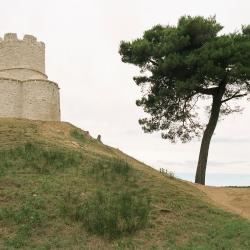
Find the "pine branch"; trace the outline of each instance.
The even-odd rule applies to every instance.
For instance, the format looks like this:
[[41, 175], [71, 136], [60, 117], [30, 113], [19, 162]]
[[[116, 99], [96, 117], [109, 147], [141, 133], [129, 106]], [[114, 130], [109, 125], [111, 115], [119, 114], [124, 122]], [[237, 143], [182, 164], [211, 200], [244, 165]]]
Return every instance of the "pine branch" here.
[[148, 59], [148, 61], [152, 63], [154, 66], [159, 66], [158, 63], [151, 59]]
[[221, 103], [224, 103], [232, 99], [242, 97], [247, 95], [247, 93], [241, 94], [237, 94], [240, 92], [236, 92], [236, 93], [232, 95], [232, 96], [221, 101]]
[[195, 89], [197, 92], [198, 93], [209, 95], [214, 95], [216, 92], [218, 88], [219, 87], [214, 87], [212, 88], [206, 88], [208, 89], [201, 88], [197, 88]]

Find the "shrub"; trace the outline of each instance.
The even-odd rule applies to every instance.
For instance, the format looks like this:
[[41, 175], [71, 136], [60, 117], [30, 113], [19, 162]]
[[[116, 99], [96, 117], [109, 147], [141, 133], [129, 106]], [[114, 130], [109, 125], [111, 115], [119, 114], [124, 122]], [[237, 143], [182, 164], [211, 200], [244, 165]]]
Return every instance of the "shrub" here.
[[113, 159], [110, 163], [113, 173], [114, 172], [121, 175], [127, 175], [129, 171], [131, 171], [132, 168], [131, 167], [126, 161], [119, 159]]
[[84, 143], [85, 141], [86, 143], [86, 139], [84, 133], [78, 129], [72, 129], [70, 132], [70, 134], [71, 136], [79, 141]]
[[159, 172], [166, 176], [170, 178], [170, 179], [174, 179], [175, 177], [175, 175], [173, 171], [169, 171], [166, 169], [162, 168], [161, 167], [159, 171], [161, 171]]
[[84, 226], [89, 232], [107, 237], [110, 239], [116, 238], [125, 234], [130, 234], [141, 228], [145, 227], [147, 223], [150, 210], [150, 198], [143, 196], [137, 192], [131, 192], [124, 190], [117, 193], [106, 191], [107, 192], [97, 190], [94, 194], [84, 201], [80, 201], [80, 199], [73, 195], [67, 195], [63, 202], [60, 210], [62, 211], [64, 215], [68, 214], [73, 220], [82, 222]]
[[100, 160], [99, 160], [93, 164], [92, 168], [90, 169], [90, 173], [96, 176], [97, 177], [102, 177], [103, 179], [107, 179], [111, 178], [114, 179], [116, 174], [116, 176], [124, 177], [128, 177], [129, 174], [132, 174], [132, 168], [130, 164], [129, 164], [125, 161], [121, 159], [111, 158], [112, 159]]

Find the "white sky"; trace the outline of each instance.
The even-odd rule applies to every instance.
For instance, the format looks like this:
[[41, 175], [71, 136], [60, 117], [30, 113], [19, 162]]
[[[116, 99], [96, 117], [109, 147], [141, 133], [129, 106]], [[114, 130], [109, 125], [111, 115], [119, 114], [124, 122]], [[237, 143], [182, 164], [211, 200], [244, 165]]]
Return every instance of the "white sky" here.
[[[163, 167], [175, 172], [177, 176], [188, 174], [194, 178], [200, 143], [196, 141], [185, 144], [173, 144], [160, 138], [159, 134], [144, 134], [138, 124], [138, 119], [143, 116], [143, 112], [135, 105], [135, 101], [140, 95], [140, 90], [131, 78], [138, 73], [138, 69], [134, 66], [122, 63], [118, 51], [120, 41], [134, 39], [142, 36], [144, 30], [148, 29], [157, 24], [176, 24], [179, 17], [186, 14], [207, 16], [216, 15], [218, 21], [225, 26], [224, 32], [234, 31], [241, 28], [241, 24], [250, 24], [250, 0], [216, 0], [205, 1], [191, 0], [187, 1], [147, 0], [38, 0], [2, 0], [1, 4], [0, 27], [0, 35], [9, 32], [17, 33], [20, 39], [25, 33], [34, 35], [46, 44], [46, 72], [50, 80], [58, 82], [61, 89], [61, 102], [62, 120], [70, 122], [88, 131], [95, 137], [100, 133], [104, 143], [118, 148], [140, 160], [147, 163], [156, 168]], [[246, 108], [242, 115], [238, 114], [229, 116], [219, 123], [210, 148], [208, 167], [208, 174], [222, 176], [216, 182], [208, 178], [206, 184], [213, 184], [250, 185], [250, 156], [249, 152], [250, 144], [250, 103], [242, 105]], [[230, 183], [226, 178], [230, 175]], [[246, 177], [243, 182], [241, 175]]]

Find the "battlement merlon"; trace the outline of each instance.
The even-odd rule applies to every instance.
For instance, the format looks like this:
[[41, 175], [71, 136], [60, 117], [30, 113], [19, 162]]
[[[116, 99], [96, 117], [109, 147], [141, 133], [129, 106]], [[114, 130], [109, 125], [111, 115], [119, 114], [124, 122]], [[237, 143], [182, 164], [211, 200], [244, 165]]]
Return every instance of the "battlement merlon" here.
[[[0, 77], [12, 77], [21, 80], [38, 78], [45, 79], [45, 45], [43, 42], [37, 41], [37, 38], [31, 35], [24, 35], [23, 40], [19, 40], [16, 33], [6, 33], [2, 39], [0, 39]], [[40, 72], [40, 74], [35, 72]]]
[[2, 43], [23, 42], [28, 44], [37, 45], [37, 46], [42, 48], [43, 49], [45, 48], [45, 44], [43, 42], [39, 41], [37, 41], [37, 38], [35, 36], [27, 34], [24, 35], [22, 40], [18, 38], [16, 33], [6, 33], [4, 36], [4, 38], [0, 38], [0, 43]]

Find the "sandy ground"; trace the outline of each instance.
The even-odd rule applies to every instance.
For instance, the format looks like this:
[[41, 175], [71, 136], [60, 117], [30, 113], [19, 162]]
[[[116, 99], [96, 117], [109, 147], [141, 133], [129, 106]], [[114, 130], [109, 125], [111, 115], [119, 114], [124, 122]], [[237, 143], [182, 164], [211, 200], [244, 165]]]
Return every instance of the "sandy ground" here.
[[219, 187], [215, 187], [199, 185], [195, 185], [195, 186], [206, 194], [216, 205], [221, 207], [224, 209], [237, 213], [243, 217], [244, 217], [250, 220], [250, 188], [235, 188]]

